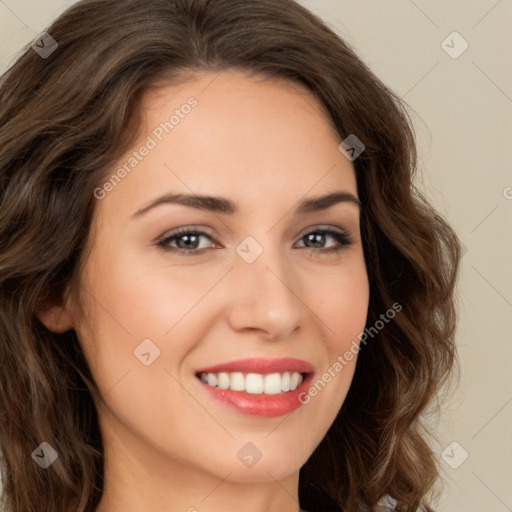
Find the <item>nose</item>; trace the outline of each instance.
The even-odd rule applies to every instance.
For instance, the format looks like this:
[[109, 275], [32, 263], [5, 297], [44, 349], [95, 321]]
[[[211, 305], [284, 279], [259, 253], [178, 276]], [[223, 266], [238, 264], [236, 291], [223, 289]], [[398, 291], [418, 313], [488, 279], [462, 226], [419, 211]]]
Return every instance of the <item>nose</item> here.
[[252, 263], [248, 263], [237, 256], [235, 267], [230, 274], [228, 319], [232, 328], [237, 331], [257, 331], [261, 337], [270, 340], [278, 340], [288, 338], [290, 334], [299, 329], [305, 319], [306, 311], [305, 298], [300, 296], [300, 281], [295, 273], [278, 249], [265, 249], [261, 255]]

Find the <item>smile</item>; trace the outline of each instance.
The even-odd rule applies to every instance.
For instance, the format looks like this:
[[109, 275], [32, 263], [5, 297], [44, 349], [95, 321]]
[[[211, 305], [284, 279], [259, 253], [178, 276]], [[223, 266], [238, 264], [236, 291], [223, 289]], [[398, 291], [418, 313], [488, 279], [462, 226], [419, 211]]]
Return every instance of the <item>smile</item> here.
[[311, 364], [305, 361], [293, 358], [283, 358], [279, 359], [248, 359], [235, 361], [201, 369], [195, 373], [197, 380], [208, 395], [229, 408], [245, 415], [264, 417], [275, 417], [290, 413], [304, 404], [298, 399], [308, 388], [313, 376], [313, 368]]

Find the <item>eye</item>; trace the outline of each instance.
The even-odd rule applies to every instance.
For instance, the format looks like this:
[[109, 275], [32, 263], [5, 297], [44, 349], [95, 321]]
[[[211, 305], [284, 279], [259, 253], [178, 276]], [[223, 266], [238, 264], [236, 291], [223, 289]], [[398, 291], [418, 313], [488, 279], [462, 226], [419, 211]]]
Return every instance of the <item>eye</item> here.
[[300, 241], [313, 244], [317, 249], [319, 245], [324, 245], [329, 238], [333, 239], [337, 242], [334, 246], [327, 249], [319, 250], [314, 250], [311, 252], [330, 253], [336, 253], [340, 251], [344, 248], [352, 245], [355, 241], [349, 234], [344, 231], [340, 231], [329, 228], [320, 228], [313, 231], [309, 231], [301, 237]]
[[[188, 227], [183, 227], [169, 234], [169, 235], [157, 242], [157, 246], [167, 251], [170, 251], [180, 255], [194, 256], [203, 254], [208, 248], [208, 243], [201, 248], [201, 238], [213, 241], [212, 236], [204, 231], [199, 230]], [[336, 253], [356, 242], [348, 233], [330, 228], [321, 228], [305, 233], [298, 241], [313, 245], [313, 247], [303, 246], [315, 253]], [[319, 247], [324, 245], [329, 238], [336, 240], [334, 246], [326, 249]]]
[[[181, 228], [175, 231], [158, 242], [157, 245], [163, 249], [175, 252], [181, 255], [200, 255], [204, 253], [206, 247], [199, 248], [199, 242], [202, 236], [211, 240], [212, 240], [212, 237], [203, 231], [196, 230], [184, 227], [186, 228]], [[174, 248], [171, 244], [175, 242], [178, 246]]]

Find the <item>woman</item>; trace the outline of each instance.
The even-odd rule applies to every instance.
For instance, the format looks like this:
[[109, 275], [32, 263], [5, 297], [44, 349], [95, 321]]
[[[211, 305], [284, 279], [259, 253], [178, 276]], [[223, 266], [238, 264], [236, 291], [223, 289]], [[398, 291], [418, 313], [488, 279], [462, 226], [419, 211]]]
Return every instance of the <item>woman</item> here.
[[44, 511], [249, 511], [430, 511], [438, 472], [423, 420], [455, 363], [455, 287], [460, 251], [456, 234], [412, 184], [416, 163], [414, 134], [404, 105], [322, 21], [292, 0], [82, 0], [62, 14], [0, 79], [0, 174], [1, 186], [0, 429], [5, 507], [13, 512]]

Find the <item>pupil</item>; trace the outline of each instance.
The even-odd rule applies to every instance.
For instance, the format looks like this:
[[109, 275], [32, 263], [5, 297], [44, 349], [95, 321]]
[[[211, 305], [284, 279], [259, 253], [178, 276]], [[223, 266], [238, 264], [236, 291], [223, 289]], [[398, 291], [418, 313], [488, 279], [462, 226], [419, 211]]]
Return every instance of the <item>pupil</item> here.
[[192, 243], [190, 243], [192, 238], [194, 237], [197, 238], [197, 235], [182, 235], [178, 240], [178, 245], [180, 245], [180, 242], [186, 240], [185, 247], [179, 247], [182, 248], [189, 248], [194, 245], [194, 249], [196, 244]]
[[325, 242], [324, 238], [326, 234], [320, 233], [311, 233], [308, 235], [306, 235], [313, 244], [316, 244], [316, 246], [320, 246]]

